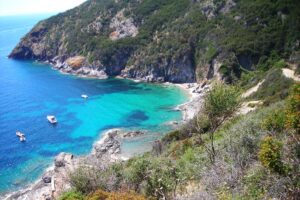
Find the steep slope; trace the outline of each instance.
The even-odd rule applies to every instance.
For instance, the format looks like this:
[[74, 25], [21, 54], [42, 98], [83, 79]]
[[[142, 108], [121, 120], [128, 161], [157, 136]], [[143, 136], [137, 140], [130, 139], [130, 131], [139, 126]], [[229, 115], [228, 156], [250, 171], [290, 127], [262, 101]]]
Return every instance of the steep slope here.
[[[270, 55], [287, 58], [293, 53], [299, 51], [300, 27], [300, 3], [296, 0], [234, 0], [128, 0], [124, 1], [108, 0], [89, 0], [78, 7], [40, 22], [26, 35], [12, 52], [9, 57], [19, 59], [33, 59], [41, 61], [49, 61], [62, 71], [90, 76], [113, 76], [120, 75], [124, 77], [142, 79], [148, 81], [193, 82], [217, 76], [231, 82], [240, 77], [242, 72], [266, 66]], [[76, 56], [85, 57], [75, 66], [71, 65], [67, 60]]]

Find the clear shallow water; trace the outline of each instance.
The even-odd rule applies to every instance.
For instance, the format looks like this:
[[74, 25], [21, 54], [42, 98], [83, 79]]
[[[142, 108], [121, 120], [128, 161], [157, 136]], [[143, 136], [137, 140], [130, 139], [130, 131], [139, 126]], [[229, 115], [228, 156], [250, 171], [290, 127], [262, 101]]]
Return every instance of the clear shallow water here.
[[[38, 21], [47, 16], [24, 16], [22, 17], [0, 17], [0, 194], [23, 187], [37, 179], [52, 162], [54, 156], [63, 151], [78, 154], [84, 154], [89, 153], [95, 140], [99, 138], [104, 130], [112, 128], [139, 129], [148, 130], [147, 137], [137, 140], [127, 141], [124, 145], [125, 150], [131, 149], [137, 151], [142, 150], [150, 140], [170, 129], [165, 123], [172, 120], [181, 120], [181, 113], [172, 110], [173, 107], [186, 101], [186, 96], [181, 90], [175, 87], [168, 87], [160, 85], [137, 83], [131, 81], [112, 79], [106, 80], [84, 79], [68, 75], [63, 75], [44, 64], [26, 61], [17, 61], [8, 59], [7, 56], [23, 35]], [[45, 118], [49, 114], [54, 114], [60, 122], [55, 126], [50, 125]], [[26, 143], [20, 143], [14, 132], [18, 130], [25, 132], [27, 139]], [[79, 97], [83, 93], [89, 95], [90, 99], [86, 100]]]

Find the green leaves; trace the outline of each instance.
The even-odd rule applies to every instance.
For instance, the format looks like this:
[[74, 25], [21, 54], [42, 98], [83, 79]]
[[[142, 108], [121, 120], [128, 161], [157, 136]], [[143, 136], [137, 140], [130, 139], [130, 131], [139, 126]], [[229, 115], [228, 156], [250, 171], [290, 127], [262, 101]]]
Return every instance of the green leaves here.
[[262, 165], [280, 174], [286, 174], [286, 173], [288, 169], [281, 160], [282, 158], [282, 150], [283, 144], [278, 140], [270, 136], [266, 136], [262, 141], [258, 155], [259, 160], [261, 161]]
[[206, 114], [209, 116], [210, 120], [216, 121], [221, 120], [230, 116], [236, 111], [239, 105], [239, 90], [235, 87], [221, 84], [217, 83], [219, 84], [214, 85], [212, 89], [208, 94], [205, 99], [205, 104], [204, 109]]

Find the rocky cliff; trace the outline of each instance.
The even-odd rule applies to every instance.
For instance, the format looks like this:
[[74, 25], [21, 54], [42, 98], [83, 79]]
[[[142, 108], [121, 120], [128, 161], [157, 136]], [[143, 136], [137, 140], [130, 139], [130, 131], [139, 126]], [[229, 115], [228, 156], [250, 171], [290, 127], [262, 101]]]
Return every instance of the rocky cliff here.
[[24, 37], [8, 57], [18, 59], [31, 59], [49, 62], [61, 71], [81, 75], [105, 78], [109, 76], [120, 76], [154, 82], [194, 82], [215, 77], [231, 82], [240, 77], [242, 72], [254, 70], [269, 63], [267, 57], [272, 55], [279, 57], [288, 56], [299, 50], [300, 27], [299, 0], [278, 0], [274, 1], [266, 0], [259, 1], [245, 0], [130, 0], [126, 1], [110, 0], [89, 0], [78, 7], [40, 22]]

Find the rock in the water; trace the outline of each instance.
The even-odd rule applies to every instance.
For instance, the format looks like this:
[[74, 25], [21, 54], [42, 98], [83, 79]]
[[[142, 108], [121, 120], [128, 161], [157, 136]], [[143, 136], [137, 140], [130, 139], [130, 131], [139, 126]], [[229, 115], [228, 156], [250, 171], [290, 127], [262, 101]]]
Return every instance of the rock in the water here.
[[124, 133], [123, 136], [125, 138], [130, 138], [140, 136], [146, 134], [144, 132], [137, 130], [139, 131], [132, 131]]

